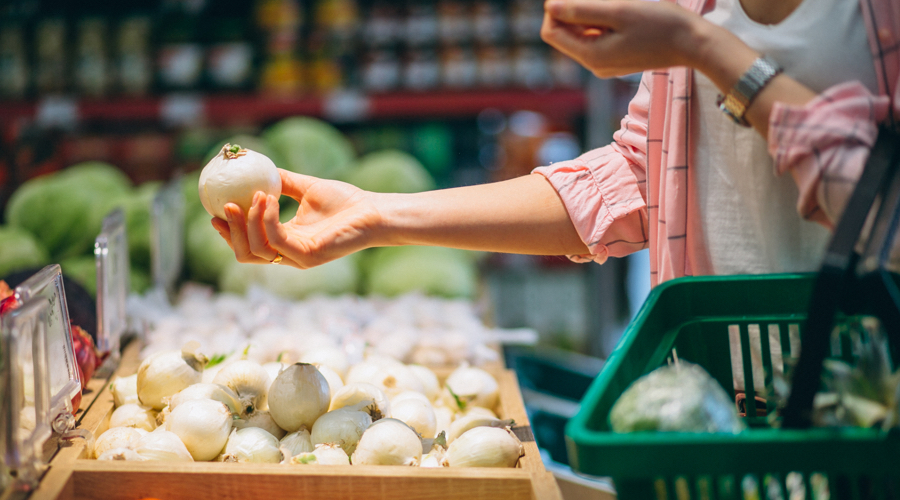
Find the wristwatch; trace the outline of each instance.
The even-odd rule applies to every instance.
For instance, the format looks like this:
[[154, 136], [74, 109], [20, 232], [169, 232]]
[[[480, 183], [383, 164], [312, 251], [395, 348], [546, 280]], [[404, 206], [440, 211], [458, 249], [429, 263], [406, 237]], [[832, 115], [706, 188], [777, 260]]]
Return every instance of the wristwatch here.
[[725, 95], [719, 94], [717, 100], [718, 108], [739, 125], [746, 127], [750, 126], [744, 117], [746, 110], [761, 90], [777, 75], [781, 73], [784, 69], [776, 62], [765, 55], [756, 59], [749, 69], [744, 73], [732, 89]]

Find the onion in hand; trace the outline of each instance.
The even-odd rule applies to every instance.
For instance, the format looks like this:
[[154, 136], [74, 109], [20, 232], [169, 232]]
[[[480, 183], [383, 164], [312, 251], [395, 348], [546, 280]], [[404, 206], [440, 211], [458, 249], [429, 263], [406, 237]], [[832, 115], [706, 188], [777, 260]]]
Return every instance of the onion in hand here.
[[238, 145], [225, 144], [218, 155], [211, 159], [201, 172], [198, 186], [201, 203], [208, 213], [223, 220], [227, 219], [224, 207], [226, 203], [236, 203], [246, 215], [256, 192], [261, 191], [268, 195], [280, 196], [282, 187], [280, 175], [274, 163], [264, 155], [251, 150], [243, 149]]

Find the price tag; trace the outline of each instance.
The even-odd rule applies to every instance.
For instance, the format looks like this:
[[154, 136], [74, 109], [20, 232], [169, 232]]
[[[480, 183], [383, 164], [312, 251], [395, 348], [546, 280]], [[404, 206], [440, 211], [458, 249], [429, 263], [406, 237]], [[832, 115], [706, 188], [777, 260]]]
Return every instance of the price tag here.
[[45, 467], [41, 451], [45, 442], [52, 434], [49, 409], [50, 403], [48, 380], [47, 325], [51, 313], [50, 302], [44, 297], [39, 295], [0, 317], [0, 410], [0, 450], [3, 454], [4, 474], [15, 480], [17, 489], [29, 490], [37, 486]]
[[46, 336], [48, 359], [48, 380], [50, 399], [50, 413], [53, 418], [64, 413], [73, 414], [72, 399], [81, 392], [81, 381], [75, 358], [68, 311], [60, 265], [52, 263], [15, 288], [16, 299], [23, 304], [39, 297], [45, 298], [48, 303], [44, 324]]
[[186, 126], [195, 125], [201, 122], [205, 113], [205, 105], [203, 99], [198, 96], [190, 94], [171, 94], [164, 97], [160, 104], [160, 114], [164, 123], [169, 126]]
[[95, 240], [94, 250], [97, 269], [97, 347], [103, 353], [109, 353], [116, 361], [119, 354], [120, 340], [127, 328], [126, 302], [129, 290], [129, 276], [130, 266], [124, 213], [121, 208], [117, 208], [104, 219], [101, 233]]
[[331, 121], [338, 122], [345, 122], [360, 121], [366, 118], [370, 112], [371, 107], [371, 103], [368, 97], [358, 92], [348, 91], [337, 91], [327, 95], [323, 100], [324, 112], [325, 117]]
[[76, 100], [70, 97], [60, 96], [48, 96], [41, 100], [37, 106], [35, 120], [40, 126], [48, 128], [58, 127], [63, 128], [72, 128], [78, 123], [79, 117], [78, 106]]
[[153, 201], [151, 220], [151, 260], [153, 285], [170, 295], [174, 292], [177, 281], [182, 271], [183, 259], [184, 215], [184, 197], [181, 187], [181, 180], [176, 178], [159, 191]]

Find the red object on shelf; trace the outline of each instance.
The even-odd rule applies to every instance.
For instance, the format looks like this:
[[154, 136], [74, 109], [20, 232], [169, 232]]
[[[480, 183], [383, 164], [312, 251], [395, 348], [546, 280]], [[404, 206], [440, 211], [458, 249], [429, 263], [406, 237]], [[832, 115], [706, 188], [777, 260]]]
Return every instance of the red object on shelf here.
[[[540, 112], [551, 118], [567, 119], [584, 113], [587, 101], [585, 93], [582, 89], [560, 89], [541, 91], [522, 89], [499, 89], [493, 90], [414, 92], [403, 92], [359, 95], [368, 105], [359, 119], [402, 118], [432, 118], [472, 116], [490, 107], [504, 111], [529, 110]], [[290, 98], [251, 94], [216, 95], [201, 96], [206, 120], [215, 123], [249, 121], [258, 123], [298, 115], [325, 117], [327, 96], [315, 96]], [[139, 98], [86, 99], [77, 101], [77, 117], [83, 121], [151, 121], [160, 119], [163, 97]], [[0, 124], [11, 123], [20, 119], [34, 119], [38, 106], [32, 101], [0, 101]]]

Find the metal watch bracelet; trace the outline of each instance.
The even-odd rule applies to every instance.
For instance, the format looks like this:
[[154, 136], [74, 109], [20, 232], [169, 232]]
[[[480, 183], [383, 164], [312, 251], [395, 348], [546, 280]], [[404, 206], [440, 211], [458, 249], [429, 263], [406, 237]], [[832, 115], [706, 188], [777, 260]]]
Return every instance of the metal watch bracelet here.
[[746, 127], [750, 126], [744, 116], [748, 107], [763, 88], [777, 75], [781, 73], [784, 69], [776, 62], [765, 55], [756, 59], [749, 69], [744, 73], [732, 89], [725, 95], [719, 94], [717, 101], [718, 108], [739, 125]]

